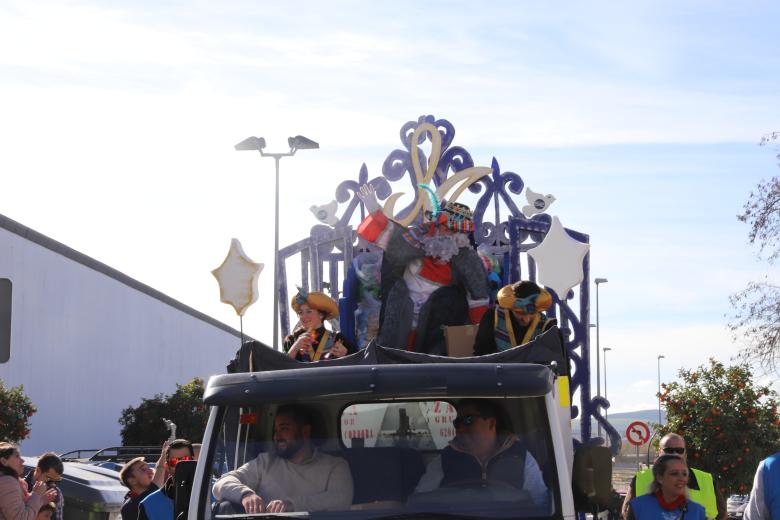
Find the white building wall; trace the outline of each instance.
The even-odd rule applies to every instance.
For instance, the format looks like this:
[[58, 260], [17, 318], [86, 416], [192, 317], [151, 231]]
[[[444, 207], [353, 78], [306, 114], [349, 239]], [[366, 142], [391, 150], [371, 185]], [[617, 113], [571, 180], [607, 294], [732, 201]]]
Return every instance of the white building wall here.
[[119, 419], [121, 410], [129, 405], [137, 406], [142, 398], [175, 391], [175, 383], [184, 384], [196, 375], [206, 379], [212, 374], [225, 372], [225, 366], [239, 348], [240, 340], [236, 335], [109, 276], [0, 227], [0, 278], [9, 278], [13, 284], [11, 347], [9, 362], [0, 364], [0, 377], [7, 387], [21, 384], [38, 410], [31, 420], [31, 436], [22, 442], [23, 454], [34, 455], [50, 450], [61, 452], [79, 448], [98, 448], [121, 444]]

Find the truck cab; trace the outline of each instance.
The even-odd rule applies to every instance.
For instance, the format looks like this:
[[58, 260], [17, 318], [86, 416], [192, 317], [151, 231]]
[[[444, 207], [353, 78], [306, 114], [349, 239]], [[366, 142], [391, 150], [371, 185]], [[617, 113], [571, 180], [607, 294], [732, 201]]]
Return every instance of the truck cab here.
[[[580, 511], [598, 510], [610, 487], [609, 450], [601, 447], [581, 447], [573, 456], [568, 386], [564, 384], [566, 369], [546, 354], [560, 348], [558, 333], [540, 336], [521, 353], [518, 349], [480, 358], [457, 359], [403, 352], [372, 345], [359, 353], [337, 360], [303, 364], [259, 344], [241, 350], [237, 359], [251, 360], [254, 370], [211, 377], [204, 398], [211, 411], [199, 461], [186, 471], [177, 470], [177, 513], [191, 519], [296, 517], [301, 518], [498, 518], [571, 519]], [[296, 508], [294, 512], [245, 514], [241, 505], [216, 502], [212, 492], [215, 481], [263, 453], [272, 452], [275, 410], [291, 403], [307, 407], [313, 418], [312, 439], [318, 451], [346, 460], [350, 473], [351, 501], [335, 506]], [[431, 480], [431, 470], [455, 435], [456, 406], [464, 399], [489, 401], [498, 416], [502, 435], [512, 435], [524, 455], [517, 464], [517, 474], [526, 479], [534, 477], [544, 483], [532, 490], [493, 479], [484, 470], [481, 478], [444, 484]], [[292, 503], [308, 503], [305, 489], [289, 491]]]

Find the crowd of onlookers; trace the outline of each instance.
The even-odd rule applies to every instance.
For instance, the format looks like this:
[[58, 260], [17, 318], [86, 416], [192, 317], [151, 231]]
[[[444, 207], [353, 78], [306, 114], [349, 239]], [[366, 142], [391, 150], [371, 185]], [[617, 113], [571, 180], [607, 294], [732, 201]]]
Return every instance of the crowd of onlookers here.
[[[676, 520], [680, 519], [697, 520], [711, 519], [726, 520], [728, 516], [726, 502], [713, 474], [688, 466], [686, 440], [674, 432], [663, 437], [659, 444], [659, 454], [652, 467], [638, 472], [632, 481], [623, 505], [622, 515], [625, 520]], [[780, 452], [763, 459], [758, 467], [749, 500], [743, 516], [747, 520], [765, 520], [780, 519]]]
[[[23, 460], [18, 446], [12, 443], [0, 442], [0, 520], [64, 520], [64, 496], [58, 485], [64, 473], [64, 464], [56, 453], [45, 453], [39, 457], [36, 467], [25, 475]], [[169, 520], [173, 518], [173, 479], [177, 463], [183, 460], [195, 460], [198, 446], [181, 439], [164, 444], [159, 460], [153, 469], [142, 457], [129, 460], [122, 468], [119, 474], [120, 482], [129, 489], [121, 510], [122, 518], [136, 520]]]
[[55, 453], [45, 453], [39, 458], [36, 468], [25, 475], [23, 461], [18, 447], [13, 443], [0, 442], [0, 520], [63, 520], [64, 499], [56, 484], [61, 480], [64, 469], [61, 459]]

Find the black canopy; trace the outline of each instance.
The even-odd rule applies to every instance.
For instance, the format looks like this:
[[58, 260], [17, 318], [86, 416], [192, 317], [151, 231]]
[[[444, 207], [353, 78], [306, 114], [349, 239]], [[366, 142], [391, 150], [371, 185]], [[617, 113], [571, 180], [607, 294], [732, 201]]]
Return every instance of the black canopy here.
[[364, 349], [356, 353], [342, 358], [315, 362], [300, 362], [281, 352], [277, 351], [258, 341], [245, 342], [227, 367], [227, 373], [256, 372], [295, 369], [312, 369], [325, 366], [331, 367], [342, 366], [400, 364], [443, 363], [484, 363], [499, 364], [532, 363], [548, 365], [556, 362], [558, 375], [569, 376], [569, 365], [561, 334], [557, 327], [553, 327], [530, 342], [498, 353], [477, 357], [457, 358], [410, 352], [380, 346], [372, 342]]

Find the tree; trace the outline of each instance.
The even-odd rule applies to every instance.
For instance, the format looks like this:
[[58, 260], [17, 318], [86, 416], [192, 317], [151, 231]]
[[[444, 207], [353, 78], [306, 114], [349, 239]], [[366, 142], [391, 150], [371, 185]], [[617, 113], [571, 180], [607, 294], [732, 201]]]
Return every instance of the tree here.
[[170, 395], [157, 394], [150, 398], [143, 398], [139, 407], [130, 406], [123, 410], [119, 422], [122, 427], [121, 434], [123, 445], [161, 445], [169, 436], [169, 432], [163, 421], [164, 418], [173, 421], [177, 427], [177, 437], [199, 442], [203, 436], [208, 416], [208, 411], [203, 403], [204, 383], [201, 378], [195, 378], [183, 386], [178, 384], [176, 391]]
[[708, 366], [701, 365], [694, 371], [682, 369], [678, 372], [681, 381], [662, 385], [662, 392], [659, 397], [667, 410], [667, 424], [656, 428], [660, 437], [673, 431], [685, 437], [688, 447], [688, 460], [692, 467], [710, 472], [715, 475], [723, 494], [744, 493], [750, 490], [755, 470], [760, 460], [780, 449], [780, 436], [777, 394], [767, 387], [754, 384], [751, 371], [746, 363], [728, 367], [711, 358]]
[[[730, 301], [733, 309], [729, 324], [735, 341], [742, 340], [747, 342], [741, 354], [746, 361], [758, 361], [769, 370], [774, 370], [780, 357], [780, 287], [766, 279], [762, 281], [749, 283], [746, 289], [732, 295]], [[736, 217], [750, 226], [749, 238], [750, 243], [758, 246], [759, 257], [763, 257], [772, 265], [780, 256], [780, 179], [776, 176], [769, 180], [760, 182], [755, 190], [751, 192], [741, 214]], [[762, 137], [761, 146], [780, 141], [780, 132], [773, 132]], [[776, 156], [780, 161], [780, 146]]]
[[12, 442], [16, 443], [28, 437], [30, 432], [30, 419], [37, 410], [29, 398], [25, 393], [22, 384], [17, 387], [6, 388], [0, 379], [0, 441]]

